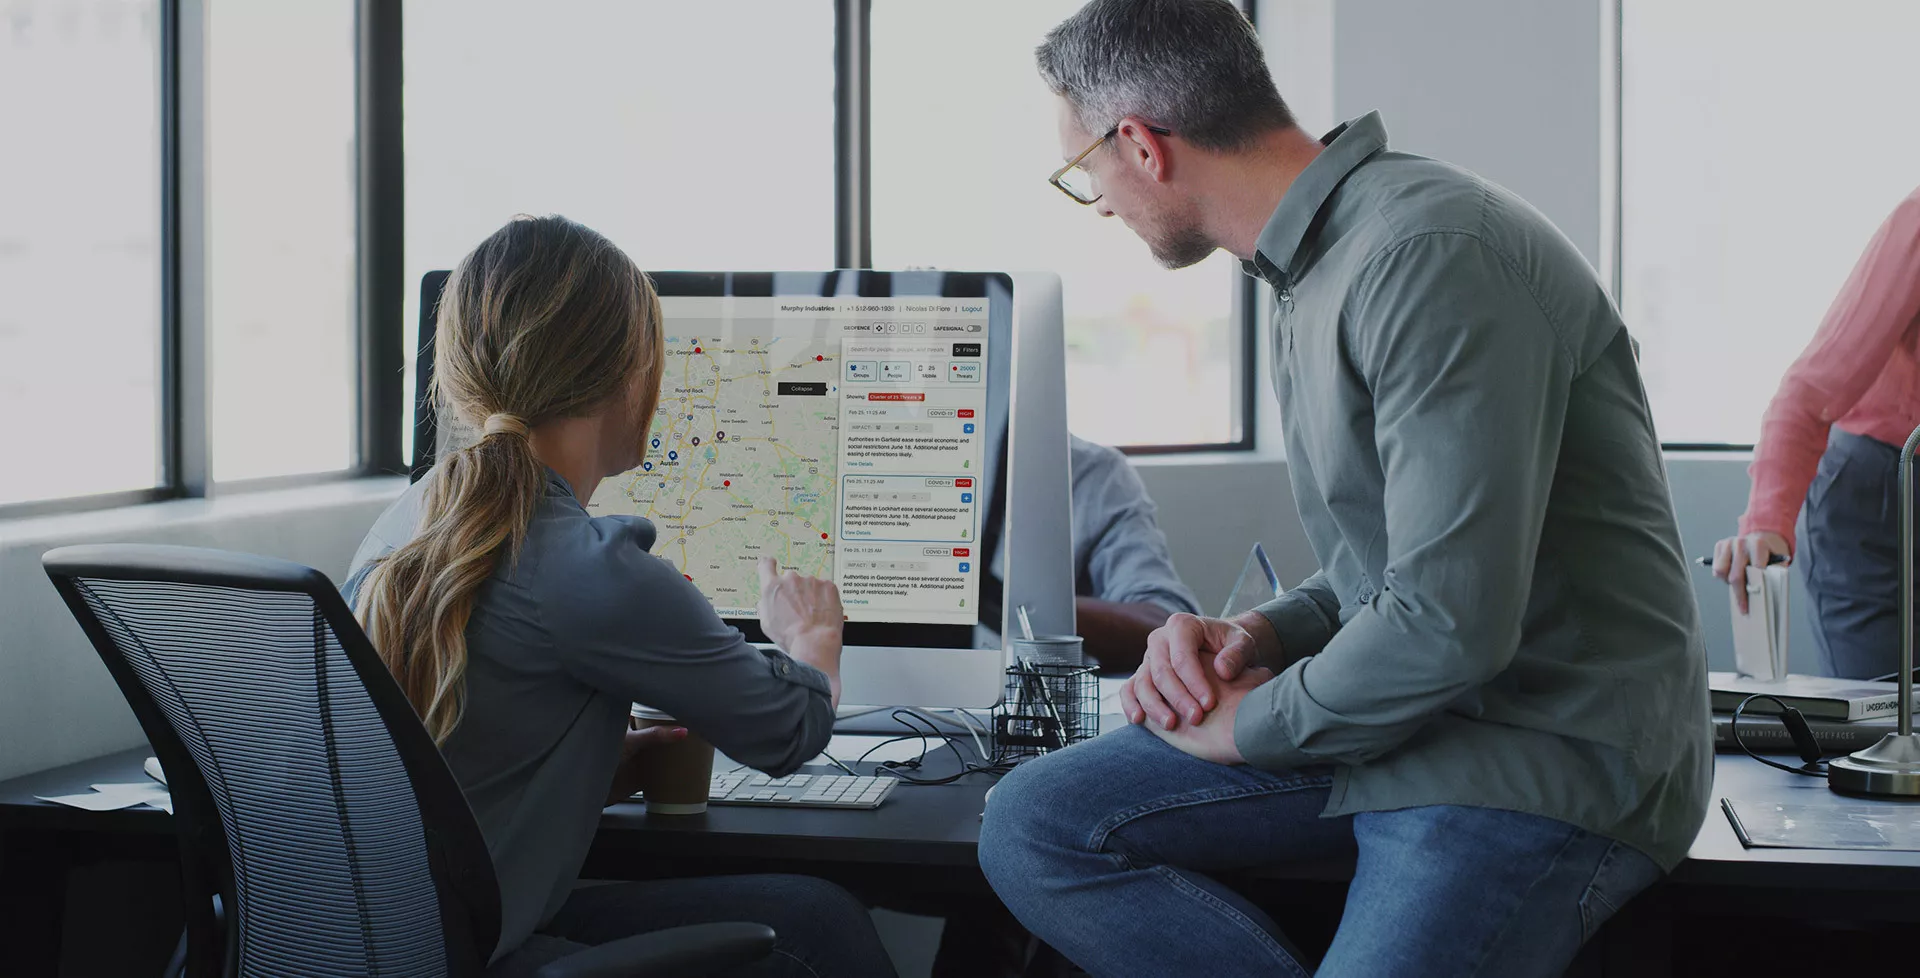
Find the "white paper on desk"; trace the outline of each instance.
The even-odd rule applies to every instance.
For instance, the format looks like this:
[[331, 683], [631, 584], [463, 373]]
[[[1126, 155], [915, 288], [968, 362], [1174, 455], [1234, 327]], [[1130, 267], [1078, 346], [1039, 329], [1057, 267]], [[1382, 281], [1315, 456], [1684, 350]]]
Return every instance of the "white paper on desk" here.
[[1788, 565], [1775, 564], [1763, 567], [1746, 567], [1748, 611], [1743, 615], [1730, 591], [1729, 597], [1736, 670], [1740, 675], [1773, 682], [1787, 675], [1789, 622], [1790, 572]]
[[35, 796], [42, 800], [92, 811], [108, 811], [125, 809], [144, 804], [172, 813], [172, 806], [169, 792], [164, 786], [149, 782], [125, 784], [96, 784], [91, 786], [93, 793], [62, 796]]

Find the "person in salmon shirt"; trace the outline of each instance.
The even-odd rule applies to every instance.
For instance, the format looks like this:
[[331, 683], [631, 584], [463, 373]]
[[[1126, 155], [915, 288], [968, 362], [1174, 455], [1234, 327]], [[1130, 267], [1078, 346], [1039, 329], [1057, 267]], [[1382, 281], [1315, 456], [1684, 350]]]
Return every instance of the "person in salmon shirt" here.
[[[1746, 609], [1745, 569], [1781, 555], [1799, 565], [1808, 592], [1822, 671], [1828, 675], [1860, 679], [1885, 678], [1898, 667], [1899, 625], [1898, 455], [1920, 416], [1920, 188], [1899, 203], [1873, 236], [1808, 347], [1787, 371], [1766, 412], [1750, 471], [1752, 482], [1747, 511], [1739, 520], [1737, 535], [1718, 542], [1714, 556], [1714, 575], [1731, 583], [1737, 604]], [[1806, 514], [1798, 553], [1794, 547], [1796, 520], [1804, 502]]]

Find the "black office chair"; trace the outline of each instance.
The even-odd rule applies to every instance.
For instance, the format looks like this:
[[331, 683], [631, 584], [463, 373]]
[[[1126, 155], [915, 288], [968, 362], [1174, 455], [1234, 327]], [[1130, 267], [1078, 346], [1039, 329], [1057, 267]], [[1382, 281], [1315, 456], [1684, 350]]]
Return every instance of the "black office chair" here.
[[[43, 566], [126, 696], [168, 778], [181, 845], [189, 975], [479, 976], [498, 939], [500, 903], [492, 864], [473, 813], [431, 739], [334, 586], [320, 572], [289, 562], [206, 549], [163, 546], [78, 546], [48, 552]], [[670, 929], [593, 947], [545, 966], [541, 978], [656, 978], [708, 975], [767, 957], [776, 935], [762, 924], [720, 923]]]

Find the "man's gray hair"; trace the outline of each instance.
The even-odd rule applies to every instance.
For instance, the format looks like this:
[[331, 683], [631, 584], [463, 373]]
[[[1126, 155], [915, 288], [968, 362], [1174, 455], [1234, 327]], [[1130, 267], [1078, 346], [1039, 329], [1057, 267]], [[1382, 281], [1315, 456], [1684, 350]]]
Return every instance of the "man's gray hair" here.
[[1097, 136], [1130, 114], [1169, 129], [1195, 146], [1218, 150], [1241, 149], [1263, 133], [1292, 126], [1295, 120], [1274, 86], [1254, 26], [1231, 0], [1094, 0], [1052, 30], [1036, 51], [1039, 71], [1050, 88], [1069, 102], [1083, 128]]

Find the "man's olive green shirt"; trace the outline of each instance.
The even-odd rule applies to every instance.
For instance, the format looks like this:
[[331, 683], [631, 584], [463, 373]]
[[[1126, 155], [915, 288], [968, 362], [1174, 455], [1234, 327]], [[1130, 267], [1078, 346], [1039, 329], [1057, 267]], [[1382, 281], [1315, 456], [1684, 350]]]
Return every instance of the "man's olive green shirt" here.
[[1630, 844], [1670, 869], [1683, 858], [1704, 820], [1713, 772], [1704, 650], [1658, 441], [1626, 328], [1586, 261], [1543, 215], [1509, 192], [1455, 166], [1388, 150], [1383, 122], [1373, 113], [1337, 129], [1271, 215], [1248, 268], [1276, 290], [1273, 369], [1293, 492], [1321, 571], [1262, 609], [1284, 649], [1278, 677], [1248, 695], [1237, 715], [1235, 742], [1251, 764], [1271, 770], [1330, 763], [1338, 772], [1327, 815], [1453, 804], [1540, 814]]

